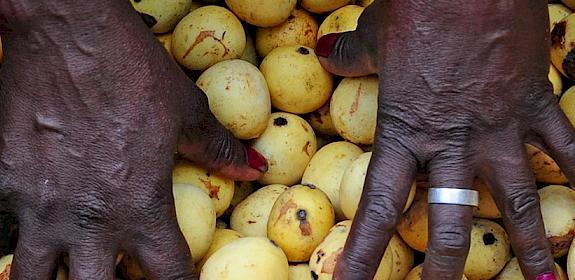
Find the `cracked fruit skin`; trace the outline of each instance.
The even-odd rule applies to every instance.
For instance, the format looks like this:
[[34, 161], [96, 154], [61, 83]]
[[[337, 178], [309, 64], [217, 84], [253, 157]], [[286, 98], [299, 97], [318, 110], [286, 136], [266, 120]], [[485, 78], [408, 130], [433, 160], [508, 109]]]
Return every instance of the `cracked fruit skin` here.
[[303, 262], [308, 261], [314, 249], [320, 244], [331, 228], [335, 223], [335, 213], [330, 201], [326, 194], [318, 188], [312, 185], [297, 185], [290, 188], [281, 194], [276, 201], [270, 214], [267, 227], [268, 229], [268, 237], [282, 248], [290, 262]]

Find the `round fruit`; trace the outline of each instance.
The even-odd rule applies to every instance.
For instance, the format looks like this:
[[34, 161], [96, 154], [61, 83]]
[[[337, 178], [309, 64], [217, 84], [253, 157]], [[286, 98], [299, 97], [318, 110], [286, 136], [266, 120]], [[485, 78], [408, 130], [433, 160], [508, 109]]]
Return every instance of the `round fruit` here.
[[162, 45], [170, 55], [171, 58], [172, 56], [171, 50], [172, 38], [172, 33], [167, 33], [165, 34], [157, 35], [156, 37], [157, 39]]
[[240, 233], [230, 229], [216, 229], [214, 235], [213, 240], [207, 252], [201, 261], [198, 263], [197, 268], [201, 270], [201, 269], [208, 259], [217, 251], [224, 246], [242, 237]]
[[318, 30], [318, 25], [314, 17], [304, 10], [295, 9], [291, 14], [287, 21], [277, 26], [265, 28], [258, 28], [256, 32], [256, 50], [260, 57], [264, 57], [274, 49], [281, 46], [296, 45], [302, 45], [314, 49]]
[[[423, 270], [423, 264], [421, 264], [415, 267], [409, 272], [404, 280], [418, 280], [422, 279], [421, 277]], [[464, 274], [462, 277], [462, 280], [468, 280], [468, 279]]]
[[207, 252], [212, 241], [215, 230], [216, 216], [214, 205], [208, 195], [201, 189], [192, 185], [186, 184], [173, 184], [173, 193], [175, 204], [177, 220], [180, 228], [187, 242], [191, 252], [193, 261], [195, 263], [201, 260]]
[[474, 219], [472, 225], [470, 245], [469, 253], [465, 264], [464, 273], [469, 280], [473, 280], [490, 279], [496, 276], [504, 267], [507, 262], [510, 258], [510, 246], [507, 234], [503, 228], [498, 223], [483, 219]]
[[130, 0], [134, 8], [138, 11], [154, 33], [165, 33], [171, 31], [182, 18], [189, 12], [193, 0], [174, 0], [170, 1], [160, 0]]
[[246, 140], [258, 137], [265, 129], [271, 113], [271, 106], [270, 97], [266, 81], [264, 77], [257, 67], [246, 61], [239, 59], [233, 59], [220, 62], [214, 65], [203, 72], [196, 82], [199, 88], [203, 90], [207, 96], [209, 105], [211, 111], [220, 122], [238, 138]]
[[280, 248], [266, 238], [260, 237], [245, 237], [234, 241], [217, 250], [207, 261], [202, 268], [200, 276], [200, 280], [232, 280], [261, 279], [264, 275], [267, 279], [282, 280], [288, 280], [288, 275], [289, 267], [287, 258]]
[[230, 217], [233, 212], [234, 211], [236, 206], [240, 203], [255, 191], [256, 191], [256, 188], [253, 182], [243, 181], [245, 182], [235, 182], [235, 188], [234, 195], [230, 203], [230, 205], [226, 211], [224, 215], [224, 216], [229, 217]]
[[[499, 275], [494, 280], [525, 280], [519, 265], [518, 259], [515, 257], [509, 261]], [[555, 265], [556, 270], [559, 275], [559, 280], [568, 280], [567, 276], [566, 276], [564, 271], [556, 262]]]
[[560, 106], [563, 111], [573, 125], [575, 126], [575, 86], [574, 86], [570, 88], [562, 95], [562, 96], [560, 100]]
[[575, 206], [575, 190], [569, 188], [564, 186], [552, 185], [543, 188], [539, 190], [541, 212], [545, 228], [546, 236], [551, 244], [552, 252], [555, 257], [561, 257], [567, 254], [575, 233]]
[[374, 140], [376, 126], [377, 122], [378, 96], [378, 78], [374, 76], [354, 78], [344, 78], [340, 83], [334, 92], [330, 104], [330, 114], [334, 125], [339, 134], [348, 141], [358, 144], [372, 144]]
[[10, 272], [13, 259], [13, 255], [11, 254], [9, 255], [7, 255], [0, 258], [0, 279], [9, 279]]
[[421, 189], [416, 192], [415, 198], [412, 205], [401, 219], [398, 225], [397, 230], [402, 238], [411, 248], [420, 252], [425, 252], [428, 240], [428, 214], [427, 191], [423, 189]]
[[563, 90], [563, 86], [561, 74], [559, 72], [553, 65], [550, 65], [550, 69], [548, 74], [548, 78], [552, 84], [553, 88], [553, 91], [554, 95], [559, 96], [562, 94]]
[[352, 161], [363, 153], [362, 149], [351, 143], [343, 141], [339, 141], [328, 144], [316, 152], [310, 161], [302, 177], [302, 184], [311, 184], [317, 187], [325, 193], [329, 198], [334, 208], [338, 220], [344, 219], [344, 214], [340, 206], [340, 187], [345, 171]]
[[297, 2], [296, 0], [225, 0], [227, 6], [241, 19], [250, 24], [261, 27], [269, 27], [278, 25], [286, 21], [295, 7]]
[[306, 115], [306, 119], [317, 133], [329, 136], [337, 136], [339, 135], [332, 121], [330, 113], [330, 105], [328, 101], [326, 104], [319, 109]]
[[566, 77], [571, 79], [575, 79], [575, 62], [574, 58], [575, 54], [573, 50], [575, 46], [575, 14], [571, 14], [560, 21], [556, 24], [551, 33], [551, 60], [554, 66]]
[[269, 238], [277, 244], [285, 253], [290, 262], [301, 262], [308, 261], [312, 252], [321, 242], [335, 222], [335, 216], [333, 208], [327, 195], [319, 189], [312, 185], [297, 185], [290, 188], [280, 195], [274, 204], [269, 217], [267, 228]]
[[476, 179], [474, 183], [474, 187], [479, 193], [479, 205], [473, 209], [473, 213], [474, 217], [483, 218], [496, 219], [501, 218], [501, 214], [487, 186], [483, 180]]
[[318, 109], [324, 105], [329, 99], [332, 93], [333, 85], [333, 76], [323, 68], [314, 52], [311, 48], [299, 45], [291, 45], [276, 48], [267, 55], [260, 65], [260, 69], [267, 81], [271, 97], [271, 101], [273, 106], [283, 111], [299, 114], [309, 113]]
[[249, 196], [235, 207], [230, 219], [230, 225], [233, 230], [235, 230], [244, 236], [252, 236], [267, 237], [267, 224], [273, 206], [278, 197], [289, 187], [277, 184], [275, 185], [269, 185], [258, 190]]
[[360, 6], [354, 5], [347, 5], [335, 11], [328, 16], [325, 19], [320, 26], [318, 31], [317, 38], [321, 38], [323, 36], [327, 34], [334, 33], [340, 33], [348, 31], [352, 31], [356, 29], [358, 22], [360, 16], [365, 8]]
[[306, 263], [300, 263], [298, 264], [290, 264], [289, 269], [289, 275], [288, 279], [291, 280], [310, 280], [311, 275], [311, 271], [309, 265]]
[[[355, 158], [352, 163], [349, 164], [342, 178], [339, 191], [340, 202], [341, 208], [345, 216], [349, 219], [353, 219], [358, 208], [362, 193], [369, 163], [371, 158], [372, 152], [366, 152]], [[404, 213], [410, 207], [415, 196], [416, 188], [415, 182], [411, 188], [406, 204], [404, 208]]]
[[232, 12], [222, 7], [216, 6], [204, 6], [190, 13], [181, 20], [176, 27], [173, 33], [172, 44], [172, 52], [177, 61], [184, 66], [191, 70], [204, 70], [218, 62], [229, 59], [239, 58], [244, 51], [246, 44], [245, 32], [241, 23]]
[[414, 253], [404, 241], [395, 233], [391, 239], [390, 239], [388, 247], [392, 256], [392, 271], [389, 280], [403, 280], [411, 270], [414, 264]]
[[560, 169], [556, 162], [548, 155], [536, 147], [528, 144], [526, 146], [530, 162], [531, 168], [537, 181], [550, 184], [564, 184], [568, 183], [568, 179], [566, 177]]
[[359, 0], [355, 2], [361, 5], [359, 6], [366, 7], [372, 4], [375, 0]]
[[549, 16], [550, 30], [552, 30], [555, 25], [564, 18], [572, 13], [572, 11], [567, 7], [561, 4], [548, 4], [548, 12]]
[[316, 13], [323, 13], [333, 11], [339, 8], [344, 6], [350, 2], [350, 0], [301, 0], [300, 5], [305, 9], [311, 12]]
[[229, 206], [234, 194], [235, 184], [233, 180], [227, 179], [211, 173], [206, 170], [195, 165], [187, 161], [179, 161], [174, 167], [172, 175], [172, 180], [174, 184], [180, 183], [193, 185], [203, 190], [212, 200], [214, 204], [217, 216], [221, 216]]
[[290, 186], [299, 182], [311, 158], [315, 154], [317, 147], [317, 143], [315, 135], [311, 126], [303, 119], [299, 116], [287, 113], [280, 112], [272, 114], [267, 126], [262, 135], [253, 141], [251, 146], [265, 157], [268, 162], [268, 170], [258, 181], [263, 184], [282, 184]]
[[258, 66], [259, 64], [257, 55], [253, 39], [247, 33], [246, 35], [246, 46], [242, 55], [240, 58], [241, 59], [250, 63], [255, 66]]

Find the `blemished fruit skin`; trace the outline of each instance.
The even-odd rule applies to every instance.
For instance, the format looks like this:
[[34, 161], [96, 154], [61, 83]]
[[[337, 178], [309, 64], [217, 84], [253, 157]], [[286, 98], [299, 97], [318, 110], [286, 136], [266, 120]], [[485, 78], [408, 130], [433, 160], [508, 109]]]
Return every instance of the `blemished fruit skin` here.
[[212, 66], [202, 73], [196, 82], [199, 88], [203, 90], [207, 97], [210, 110], [222, 125], [232, 132], [236, 138], [247, 140], [255, 138], [261, 135], [265, 129], [271, 114], [271, 102], [266, 80], [258, 68], [250, 63], [240, 59], [232, 59], [220, 62]]
[[558, 22], [556, 24], [551, 32], [551, 61], [557, 70], [561, 72], [566, 77], [570, 79], [575, 79], [575, 51], [573, 51], [575, 44], [575, 14], [572, 13]]
[[319, 109], [306, 115], [306, 119], [317, 133], [321, 135], [332, 136], [337, 136], [339, 135], [332, 121], [330, 113], [330, 102], [328, 102]]
[[305, 9], [313, 13], [317, 13], [319, 14], [328, 12], [333, 11], [339, 8], [344, 6], [350, 2], [350, 0], [301, 0], [300, 5]]
[[301, 117], [293, 114], [281, 112], [273, 113], [272, 114], [262, 135], [251, 143], [251, 147], [255, 149], [267, 159], [268, 163], [268, 169], [258, 181], [262, 184], [266, 185], [273, 184], [281, 184], [289, 186], [299, 183], [306, 168], [309, 162], [317, 150], [317, 142], [315, 134], [311, 126]]
[[529, 144], [526, 144], [527, 151], [531, 168], [536, 179], [539, 182], [550, 184], [564, 184], [568, 183], [568, 179], [561, 170], [557, 163], [548, 155], [544, 152], [538, 148]]
[[545, 229], [545, 234], [551, 245], [551, 249], [554, 257], [561, 257], [567, 254], [575, 233], [575, 206], [575, 190], [564, 186], [556, 185], [550, 185], [538, 190], [540, 201], [541, 212]]
[[197, 9], [185, 16], [177, 25], [173, 32], [172, 43], [172, 54], [178, 63], [191, 70], [204, 70], [221, 61], [229, 59], [240, 58], [244, 51], [246, 44], [246, 37], [244, 29], [239, 19], [230, 11], [223, 7], [215, 6], [205, 6]]
[[264, 275], [266, 279], [288, 280], [289, 270], [289, 266], [287, 258], [280, 248], [268, 239], [263, 237], [245, 237], [236, 240], [222, 247], [211, 256], [204, 265], [200, 274], [200, 280], [230, 280], [261, 279]]
[[572, 13], [572, 12], [569, 8], [564, 5], [560, 4], [548, 4], [548, 9], [550, 26], [550, 30], [552, 30], [555, 25], [564, 18]]
[[10, 270], [11, 272], [11, 266], [13, 259], [14, 256], [11, 254], [9, 255], [7, 255], [0, 258], [0, 279], [4, 280], [9, 280]]
[[288, 187], [284, 185], [276, 184], [266, 186], [254, 192], [244, 200], [237, 205], [232, 213], [230, 220], [230, 227], [244, 236], [267, 237], [267, 230], [268, 220], [273, 207], [277, 199]]
[[484, 219], [473, 219], [469, 252], [464, 269], [464, 273], [469, 280], [476, 280], [491, 279], [497, 275], [505, 266], [505, 265], [511, 257], [510, 245], [508, 236], [504, 229], [498, 223]]
[[297, 114], [303, 114], [312, 112], [322, 107], [329, 99], [332, 93], [333, 87], [333, 76], [322, 67], [313, 49], [302, 45], [289, 45], [275, 48], [265, 57], [260, 66], [260, 69], [266, 79], [270, 93], [272, 105], [276, 108], [286, 112]]
[[365, 8], [357, 5], [347, 5], [335, 11], [328, 16], [326, 18], [321, 24], [317, 33], [317, 38], [321, 38], [323, 36], [327, 34], [334, 33], [340, 33], [348, 31], [352, 31], [357, 28], [358, 20]]
[[[420, 264], [412, 269], [407, 275], [404, 280], [420, 280], [423, 270], [423, 264]], [[468, 279], [464, 274], [462, 277], [462, 280], [468, 280]]]
[[[525, 280], [525, 279], [520, 269], [518, 259], [515, 257], [509, 261], [499, 275], [494, 280]], [[556, 263], [555, 264], [556, 272], [559, 277], [557, 280], [568, 280], [567, 276], [562, 268]]]
[[143, 17], [147, 24], [152, 24], [150, 27], [152, 32], [157, 33], [165, 33], [171, 31], [176, 25], [189, 11], [192, 4], [192, 0], [172, 0], [168, 1], [162, 0], [130, 0], [133, 6], [140, 14], [145, 14]]
[[325, 193], [313, 185], [297, 185], [291, 187], [282, 193], [275, 202], [270, 214], [267, 226], [268, 238], [276, 243], [285, 253], [290, 262], [304, 262], [308, 261], [314, 249], [320, 244], [335, 222], [335, 214], [329, 199]]
[[260, 27], [269, 27], [278, 25], [286, 21], [296, 6], [297, 0], [225, 0], [227, 5], [239, 18], [248, 23]]

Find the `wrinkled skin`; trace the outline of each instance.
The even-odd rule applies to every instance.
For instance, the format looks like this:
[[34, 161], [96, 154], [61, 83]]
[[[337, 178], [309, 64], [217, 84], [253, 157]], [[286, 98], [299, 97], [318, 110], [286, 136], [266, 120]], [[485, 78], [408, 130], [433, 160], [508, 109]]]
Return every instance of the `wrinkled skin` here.
[[195, 279], [188, 247], [177, 225], [171, 190], [171, 171], [176, 150], [192, 161], [234, 179], [253, 180], [259, 177], [265, 166], [255, 169], [248, 166], [245, 147], [219, 124], [209, 111], [206, 97], [169, 57], [128, 1], [106, 0], [97, 1], [53, 0], [0, 0], [0, 15], [7, 55], [0, 71], [0, 203], [16, 214], [20, 226], [11, 279], [48, 279], [58, 256], [66, 252], [70, 257], [70, 279], [113, 279], [115, 255], [122, 249], [139, 259], [150, 279]]
[[[516, 255], [526, 279], [536, 279], [539, 274], [553, 271], [553, 259], [545, 236], [534, 179], [529, 167], [524, 142], [536, 142], [553, 156], [571, 182], [575, 182], [575, 131], [559, 108], [547, 78], [549, 59], [549, 31], [546, 1], [532, 0], [449, 1], [389, 0], [376, 0], [361, 16], [357, 30], [340, 36], [329, 35], [318, 40], [317, 50], [323, 65], [333, 73], [348, 76], [358, 76], [375, 73], [379, 75], [380, 83], [378, 122], [373, 158], [370, 164], [365, 187], [349, 238], [337, 266], [335, 275], [338, 280], [371, 279], [400, 218], [412, 182], [419, 170], [429, 171], [431, 186], [470, 188], [475, 177], [480, 175], [487, 181], [501, 211]], [[424, 279], [460, 279], [469, 248], [472, 208], [467, 206], [432, 204], [430, 208], [429, 240], [423, 275]]]

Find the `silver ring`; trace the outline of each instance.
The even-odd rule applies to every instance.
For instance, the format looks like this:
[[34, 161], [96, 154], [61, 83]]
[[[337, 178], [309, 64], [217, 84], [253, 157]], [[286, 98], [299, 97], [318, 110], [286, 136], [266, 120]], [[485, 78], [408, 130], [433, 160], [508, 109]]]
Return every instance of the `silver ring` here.
[[453, 188], [429, 188], [428, 197], [428, 203], [433, 204], [451, 204], [477, 207], [479, 203], [479, 197], [478, 192], [474, 190]]

